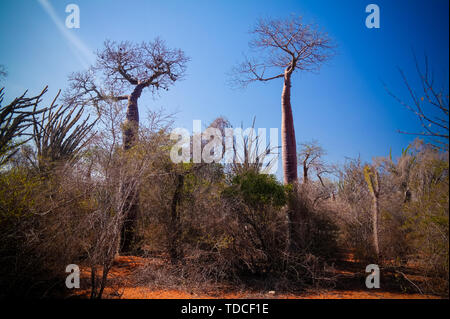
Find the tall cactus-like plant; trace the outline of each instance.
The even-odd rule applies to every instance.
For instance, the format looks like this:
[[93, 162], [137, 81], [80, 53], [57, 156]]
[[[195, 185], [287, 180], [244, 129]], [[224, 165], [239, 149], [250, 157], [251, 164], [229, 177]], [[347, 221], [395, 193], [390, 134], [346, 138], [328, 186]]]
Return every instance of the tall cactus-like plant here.
[[372, 197], [372, 216], [373, 238], [373, 244], [377, 258], [379, 255], [379, 246], [378, 229], [379, 207], [380, 185], [380, 180], [378, 172], [375, 167], [368, 165], [364, 166], [364, 176], [370, 193]]
[[83, 119], [84, 106], [76, 107], [74, 105], [62, 106], [55, 104], [61, 91], [59, 91], [48, 109], [43, 111], [40, 121], [33, 113], [33, 138], [37, 152], [37, 165], [40, 170], [45, 170], [49, 168], [47, 166], [61, 160], [69, 160], [74, 158], [87, 143], [92, 136], [91, 132], [98, 119], [89, 123], [90, 115]]
[[[39, 103], [41, 102], [43, 96], [47, 91], [47, 85], [38, 95], [31, 97], [26, 97], [27, 91], [24, 92], [21, 96], [14, 99], [10, 104], [3, 106], [2, 105], [4, 94], [4, 88], [0, 88], [0, 166], [6, 164], [13, 155], [18, 151], [20, 146], [28, 142], [33, 136], [27, 131], [33, 124], [33, 119], [34, 117], [47, 111], [47, 108], [42, 108], [38, 110]], [[2, 71], [0, 70], [0, 76]]]

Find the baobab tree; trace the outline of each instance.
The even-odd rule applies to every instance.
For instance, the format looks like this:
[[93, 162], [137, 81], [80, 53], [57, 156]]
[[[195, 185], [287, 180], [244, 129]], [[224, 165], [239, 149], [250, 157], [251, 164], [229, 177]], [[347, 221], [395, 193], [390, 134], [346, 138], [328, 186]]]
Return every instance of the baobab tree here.
[[[161, 90], [166, 90], [184, 76], [188, 59], [181, 49], [169, 49], [161, 39], [157, 38], [152, 42], [143, 42], [139, 45], [127, 41], [118, 43], [113, 41], [105, 41], [103, 50], [98, 52], [96, 64], [84, 72], [73, 73], [70, 77], [70, 89], [66, 95], [70, 103], [85, 104], [93, 104], [100, 114], [105, 104], [126, 102], [126, 118], [123, 124], [123, 148], [126, 152], [134, 145], [138, 137], [139, 119], [138, 99], [146, 88], [154, 94]], [[136, 223], [138, 208], [137, 203], [138, 191], [131, 193], [132, 197], [125, 206], [126, 212], [122, 232], [121, 251], [128, 253], [134, 240], [134, 231]]]
[[294, 71], [317, 71], [323, 63], [329, 59], [333, 52], [333, 43], [326, 33], [322, 32], [313, 24], [305, 24], [302, 18], [294, 16], [290, 18], [269, 20], [261, 18], [251, 32], [255, 37], [248, 45], [258, 53], [258, 57], [248, 58], [234, 69], [235, 81], [245, 88], [249, 83], [258, 81], [263, 82], [278, 79], [283, 79], [284, 83], [281, 97], [282, 115], [281, 133], [282, 137], [282, 159], [285, 184], [295, 183], [297, 179], [297, 163], [296, 142], [291, 103], [291, 79]]

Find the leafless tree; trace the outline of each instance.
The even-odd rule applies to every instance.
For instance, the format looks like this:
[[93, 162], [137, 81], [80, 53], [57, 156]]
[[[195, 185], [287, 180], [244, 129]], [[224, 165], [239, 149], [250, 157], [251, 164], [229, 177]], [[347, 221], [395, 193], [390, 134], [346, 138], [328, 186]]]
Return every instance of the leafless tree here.
[[[99, 155], [103, 160], [103, 176], [102, 181], [94, 184], [93, 195], [97, 204], [95, 211], [85, 219], [85, 231], [91, 235], [91, 240], [85, 248], [88, 263], [91, 270], [91, 298], [96, 298], [100, 299], [107, 284], [108, 274], [112, 266], [120, 244], [119, 242], [122, 226], [130, 208], [127, 203], [128, 199], [136, 200], [136, 194], [135, 189], [138, 188], [144, 174], [151, 162], [151, 157], [142, 156], [140, 160], [136, 160], [127, 154], [116, 154], [114, 161], [109, 161], [110, 155], [105, 153]], [[129, 181], [126, 188], [122, 187], [120, 189], [116, 186], [126, 175]], [[124, 164], [123, 156], [127, 157]]]
[[[117, 43], [113, 41], [105, 41], [103, 51], [97, 52], [97, 63], [87, 71], [72, 74], [69, 79], [71, 84], [70, 89], [66, 96], [69, 101], [74, 102], [88, 103], [94, 105], [100, 113], [107, 103], [119, 103], [127, 100], [127, 107], [126, 118], [123, 124], [123, 150], [129, 150], [134, 144], [138, 136], [139, 118], [138, 101], [144, 89], [148, 88], [154, 93], [161, 89], [166, 90], [177, 81], [181, 79], [184, 75], [188, 59], [180, 49], [169, 49], [161, 39], [157, 38], [152, 42], [144, 42], [140, 44], [134, 44], [128, 41]], [[138, 210], [138, 202], [129, 200], [127, 205], [129, 214], [125, 219], [122, 234], [122, 252], [128, 252], [131, 248]], [[122, 183], [126, 189], [127, 180], [125, 179]]]
[[415, 114], [418, 118], [423, 129], [421, 132], [411, 132], [399, 131], [400, 133], [426, 137], [430, 139], [436, 147], [446, 150], [448, 150], [449, 134], [449, 99], [448, 86], [440, 88], [434, 82], [433, 73], [429, 68], [428, 58], [425, 56], [425, 69], [423, 72], [414, 54], [415, 67], [418, 74], [423, 92], [417, 92], [411, 85], [402, 69], [398, 69], [401, 76], [410, 96], [411, 101], [408, 102], [400, 98], [392, 92], [385, 86], [388, 93], [402, 105]]
[[395, 161], [392, 156], [392, 152], [391, 151], [388, 157], [383, 157], [377, 158], [377, 165], [383, 170], [392, 178], [393, 182], [397, 187], [402, 194], [403, 200], [404, 203], [409, 202], [412, 198], [411, 188], [410, 185], [412, 181], [412, 177], [411, 175], [416, 161], [416, 157], [410, 151], [411, 147], [415, 144], [412, 144], [406, 148], [402, 150], [401, 156]]
[[[91, 194], [95, 204], [95, 211], [84, 220], [86, 231], [91, 239], [84, 248], [88, 257], [87, 261], [91, 270], [91, 298], [101, 298], [105, 288], [110, 286], [108, 282], [108, 275], [121, 244], [119, 240], [123, 231], [123, 224], [131, 208], [128, 204], [130, 200], [134, 202], [138, 200], [136, 189], [141, 189], [142, 183], [155, 174], [154, 168], [164, 155], [160, 151], [160, 147], [167, 147], [166, 140], [169, 140], [167, 132], [162, 133], [159, 129], [168, 125], [166, 121], [171, 121], [170, 116], [165, 116], [151, 112], [149, 120], [151, 128], [141, 127], [139, 141], [129, 150], [122, 150], [113, 137], [118, 133], [115, 125], [120, 117], [112, 105], [106, 116], [101, 119], [105, 130], [97, 132], [98, 138], [92, 140], [89, 155], [90, 159], [83, 169], [91, 172], [84, 174], [93, 186]], [[120, 183], [126, 178], [128, 183]], [[109, 126], [110, 132], [106, 130]]]
[[105, 41], [103, 51], [97, 52], [97, 63], [87, 71], [75, 73], [69, 77], [70, 89], [66, 94], [66, 99], [73, 100], [83, 103], [89, 103], [94, 105], [100, 110], [106, 103], [121, 101], [127, 101], [127, 110], [123, 133], [124, 149], [129, 149], [136, 136], [136, 130], [139, 124], [138, 100], [144, 89], [149, 88], [154, 94], [160, 89], [166, 90], [177, 81], [181, 79], [184, 75], [188, 60], [183, 51], [176, 49], [169, 49], [161, 39], [157, 38], [152, 42], [144, 42], [140, 44], [134, 44], [128, 41], [117, 43], [109, 40]]
[[291, 104], [291, 76], [296, 71], [317, 71], [322, 64], [329, 59], [332, 54], [333, 45], [327, 34], [318, 30], [315, 25], [304, 23], [302, 18], [294, 16], [288, 19], [270, 20], [261, 18], [251, 32], [255, 38], [249, 43], [250, 47], [259, 53], [258, 58], [247, 58], [244, 62], [234, 69], [235, 79], [237, 83], [245, 87], [250, 83], [257, 81], [264, 82], [280, 78], [284, 80], [282, 95], [282, 156], [285, 184], [297, 182], [297, 159], [295, 135]]
[[300, 144], [301, 148], [298, 154], [299, 160], [299, 164], [301, 165], [303, 172], [303, 184], [307, 184], [309, 180], [309, 171], [313, 170], [323, 185], [323, 181], [321, 175], [328, 171], [322, 157], [326, 154], [324, 149], [319, 145], [317, 141], [313, 140], [313, 141]]

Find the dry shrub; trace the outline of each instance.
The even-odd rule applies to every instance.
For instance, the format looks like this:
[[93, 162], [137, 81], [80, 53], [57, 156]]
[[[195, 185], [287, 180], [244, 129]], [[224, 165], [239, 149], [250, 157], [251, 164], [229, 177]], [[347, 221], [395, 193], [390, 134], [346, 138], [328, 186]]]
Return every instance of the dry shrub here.
[[[82, 249], [81, 244], [83, 240], [79, 220], [86, 214], [86, 210], [78, 199], [85, 197], [86, 193], [80, 193], [80, 188], [65, 189], [57, 178], [53, 178], [45, 180], [31, 172], [20, 171], [28, 178], [22, 180], [15, 174], [14, 182], [18, 188], [29, 189], [29, 193], [14, 193], [14, 206], [8, 207], [0, 222], [0, 234], [2, 238], [0, 252], [2, 293], [8, 296], [44, 297], [64, 294], [64, 279], [66, 266], [73, 263], [77, 264], [82, 258]], [[2, 208], [8, 198], [2, 196]], [[2, 175], [2, 182], [4, 182], [8, 175]], [[17, 205], [19, 200], [23, 204]]]

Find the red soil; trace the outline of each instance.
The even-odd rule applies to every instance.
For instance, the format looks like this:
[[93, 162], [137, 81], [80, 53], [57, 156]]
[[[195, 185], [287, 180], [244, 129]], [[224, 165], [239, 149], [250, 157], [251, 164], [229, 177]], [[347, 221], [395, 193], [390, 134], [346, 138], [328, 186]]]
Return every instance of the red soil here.
[[[324, 289], [318, 290], [312, 290], [299, 294], [291, 294], [272, 292], [254, 292], [248, 291], [230, 292], [222, 291], [218, 289], [204, 293], [197, 294], [197, 293], [171, 289], [161, 289], [157, 290], [142, 286], [132, 284], [131, 279], [133, 273], [149, 261], [145, 258], [130, 256], [119, 256], [115, 260], [108, 278], [114, 281], [120, 281], [120, 288], [115, 290], [109, 287], [105, 289], [103, 298], [142, 299], [244, 299], [248, 298], [261, 299], [270, 299], [274, 298], [279, 299], [438, 299], [439, 297], [431, 295], [414, 294], [383, 291], [381, 289], [365, 290], [361, 289], [357, 290], [352, 289], [328, 290]], [[89, 289], [76, 291], [76, 296], [89, 297]], [[82, 268], [82, 277], [86, 280], [90, 277], [89, 268]], [[339, 273], [346, 275], [351, 275], [351, 270], [340, 270]], [[163, 260], [156, 260], [156, 263], [163, 265]], [[351, 257], [346, 261], [352, 261]]]

